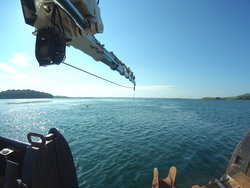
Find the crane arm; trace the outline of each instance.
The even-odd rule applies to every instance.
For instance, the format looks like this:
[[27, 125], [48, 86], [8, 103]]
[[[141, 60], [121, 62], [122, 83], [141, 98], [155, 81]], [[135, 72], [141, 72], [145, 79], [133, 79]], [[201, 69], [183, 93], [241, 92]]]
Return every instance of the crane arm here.
[[94, 60], [103, 62], [105, 64], [111, 68], [111, 69], [116, 71], [120, 73], [120, 75], [123, 75], [133, 83], [135, 84], [135, 77], [133, 73], [130, 69], [129, 67], [128, 67], [117, 58], [113, 52], [110, 52], [106, 50], [102, 44], [92, 35], [84, 35], [86, 36], [78, 37], [74, 37], [68, 44], [78, 49], [92, 57], [93, 57]]
[[59, 64], [64, 61], [65, 57], [66, 46], [72, 46], [90, 56], [96, 61], [100, 61], [108, 66], [113, 70], [118, 72], [133, 83], [135, 86], [135, 77], [133, 72], [123, 63], [116, 56], [113, 52], [109, 52], [94, 36], [94, 34], [103, 32], [103, 26], [100, 14], [100, 10], [96, 1], [97, 0], [21, 0], [25, 22], [30, 25], [36, 28], [35, 34], [36, 36], [36, 46], [35, 53], [40, 66], [45, 66], [55, 64]]

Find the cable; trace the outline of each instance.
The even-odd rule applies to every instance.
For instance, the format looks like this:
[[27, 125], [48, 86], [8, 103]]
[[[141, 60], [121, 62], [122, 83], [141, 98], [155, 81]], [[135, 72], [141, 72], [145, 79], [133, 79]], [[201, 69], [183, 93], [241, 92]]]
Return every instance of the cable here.
[[134, 87], [125, 86], [114, 82], [106, 79], [102, 77], [98, 76], [94, 74], [79, 68], [69, 64], [65, 62], [61, 62], [64, 64], [68, 66], [76, 69], [88, 74], [103, 80], [118, 86], [130, 89], [134, 89], [135, 91], [135, 84]]

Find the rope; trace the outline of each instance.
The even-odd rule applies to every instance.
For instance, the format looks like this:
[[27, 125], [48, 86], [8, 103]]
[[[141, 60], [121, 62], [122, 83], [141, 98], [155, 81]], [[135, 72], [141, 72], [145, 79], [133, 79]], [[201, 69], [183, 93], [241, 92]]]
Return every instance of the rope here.
[[84, 70], [74, 66], [65, 62], [61, 62], [64, 64], [68, 66], [81, 71], [88, 74], [103, 80], [118, 86], [130, 89], [135, 89], [135, 85], [134, 87], [125, 86], [114, 82], [99, 76]]

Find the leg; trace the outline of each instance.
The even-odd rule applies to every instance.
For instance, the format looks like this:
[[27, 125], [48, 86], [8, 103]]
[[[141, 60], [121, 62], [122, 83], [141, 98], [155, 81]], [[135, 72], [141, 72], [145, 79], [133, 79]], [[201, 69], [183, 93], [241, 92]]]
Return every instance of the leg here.
[[159, 173], [157, 168], [154, 169], [154, 176], [152, 184], [152, 188], [175, 188], [175, 184], [177, 169], [175, 167], [171, 167], [169, 171], [168, 177], [164, 179], [163, 180], [159, 178]]

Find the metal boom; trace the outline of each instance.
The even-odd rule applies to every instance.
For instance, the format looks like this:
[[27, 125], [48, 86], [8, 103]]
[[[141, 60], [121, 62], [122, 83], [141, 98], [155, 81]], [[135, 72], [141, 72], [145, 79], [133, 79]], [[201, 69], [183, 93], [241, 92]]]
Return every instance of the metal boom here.
[[114, 53], [107, 50], [104, 47], [94, 36], [94, 34], [103, 32], [103, 26], [100, 14], [100, 10], [96, 1], [97, 0], [21, 0], [25, 22], [30, 25], [36, 28], [35, 34], [36, 36], [36, 57], [40, 66], [45, 66], [55, 64], [59, 64], [64, 61], [65, 57], [66, 46], [72, 46], [80, 50], [93, 58], [94, 60], [103, 62], [113, 70], [115, 70], [128, 79], [135, 85], [135, 77], [133, 71], [118, 59]]

